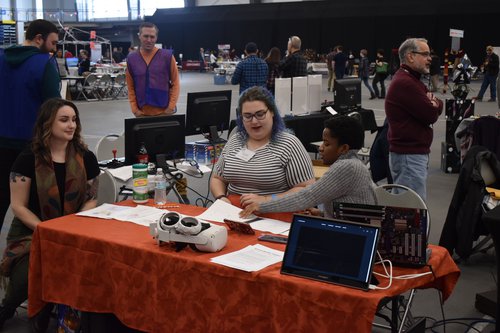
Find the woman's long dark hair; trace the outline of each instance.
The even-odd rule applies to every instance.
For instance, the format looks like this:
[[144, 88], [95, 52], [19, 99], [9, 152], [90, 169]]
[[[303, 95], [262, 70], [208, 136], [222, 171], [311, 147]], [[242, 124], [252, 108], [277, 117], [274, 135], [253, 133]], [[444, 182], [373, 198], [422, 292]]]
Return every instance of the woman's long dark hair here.
[[279, 63], [281, 59], [281, 52], [279, 48], [275, 47], [274, 47], [272, 48], [271, 48], [265, 60], [268, 63], [275, 64], [279, 64]]
[[82, 153], [88, 149], [81, 136], [81, 123], [78, 110], [75, 104], [69, 101], [59, 98], [52, 98], [43, 103], [40, 108], [34, 129], [34, 135], [32, 143], [32, 149], [36, 158], [41, 158], [48, 165], [52, 165], [52, 158], [49, 145], [52, 134], [52, 126], [56, 118], [58, 110], [64, 106], [69, 106], [75, 111], [76, 117], [76, 128], [72, 140], [68, 143], [74, 146], [76, 152]]

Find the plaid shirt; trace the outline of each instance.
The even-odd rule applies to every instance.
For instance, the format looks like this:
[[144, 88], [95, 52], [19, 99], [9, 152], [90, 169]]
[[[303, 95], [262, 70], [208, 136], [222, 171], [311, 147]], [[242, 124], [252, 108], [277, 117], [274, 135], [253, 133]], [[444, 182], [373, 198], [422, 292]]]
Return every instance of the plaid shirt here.
[[259, 58], [255, 55], [250, 55], [244, 60], [239, 63], [238, 64], [232, 77], [231, 82], [233, 85], [240, 84], [240, 94], [248, 88], [255, 86], [259, 86], [266, 87], [266, 84], [268, 72], [268, 67], [265, 61]]
[[285, 78], [304, 76], [307, 76], [307, 62], [305, 58], [301, 54], [298, 50], [289, 56], [283, 59], [280, 65], [280, 71], [282, 71], [282, 77]]

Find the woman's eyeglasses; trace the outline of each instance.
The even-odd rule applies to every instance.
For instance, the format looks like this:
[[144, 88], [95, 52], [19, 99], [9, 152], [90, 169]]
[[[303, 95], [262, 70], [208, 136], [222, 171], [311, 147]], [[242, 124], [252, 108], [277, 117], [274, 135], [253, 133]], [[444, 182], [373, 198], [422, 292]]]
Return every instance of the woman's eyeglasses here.
[[267, 112], [270, 110], [268, 109], [266, 110], [261, 110], [254, 113], [255, 114], [242, 113], [243, 120], [246, 122], [250, 122], [254, 117], [258, 120], [262, 120], [266, 118]]

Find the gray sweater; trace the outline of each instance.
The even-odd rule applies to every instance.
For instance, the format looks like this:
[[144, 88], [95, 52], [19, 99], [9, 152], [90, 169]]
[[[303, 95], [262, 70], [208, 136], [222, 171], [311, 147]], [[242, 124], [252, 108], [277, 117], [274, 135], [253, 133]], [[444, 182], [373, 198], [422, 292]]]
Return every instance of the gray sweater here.
[[319, 180], [300, 191], [292, 194], [287, 195], [278, 199], [264, 202], [260, 206], [259, 211], [263, 213], [272, 212], [289, 212], [298, 211], [312, 207], [323, 203], [326, 217], [332, 217], [333, 213], [333, 202], [357, 203], [362, 204], [376, 204], [376, 200], [374, 190], [374, 185], [369, 171], [365, 165], [360, 161], [355, 150], [351, 150], [346, 154], [341, 156], [337, 161], [332, 164], [328, 170]]

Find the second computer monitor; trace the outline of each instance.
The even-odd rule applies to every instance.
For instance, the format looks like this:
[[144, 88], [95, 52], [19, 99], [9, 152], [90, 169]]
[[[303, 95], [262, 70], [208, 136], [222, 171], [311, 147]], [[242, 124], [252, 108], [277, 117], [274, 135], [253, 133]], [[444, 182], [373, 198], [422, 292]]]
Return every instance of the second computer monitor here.
[[210, 127], [216, 127], [219, 132], [229, 128], [232, 90], [226, 90], [222, 91], [217, 91], [188, 93], [187, 96], [186, 123], [186, 136], [201, 134], [208, 136], [210, 135]]
[[175, 159], [184, 158], [185, 144], [185, 120], [183, 115], [172, 115], [166, 116], [144, 117], [125, 119], [125, 164], [128, 165], [138, 162], [136, 157], [143, 143], [148, 153], [150, 162], [156, 162], [157, 155], [162, 154], [168, 159]]
[[344, 113], [361, 108], [361, 80], [358, 78], [348, 78], [346, 79], [341, 79], [335, 80], [333, 93], [334, 97], [334, 109], [340, 113]]

